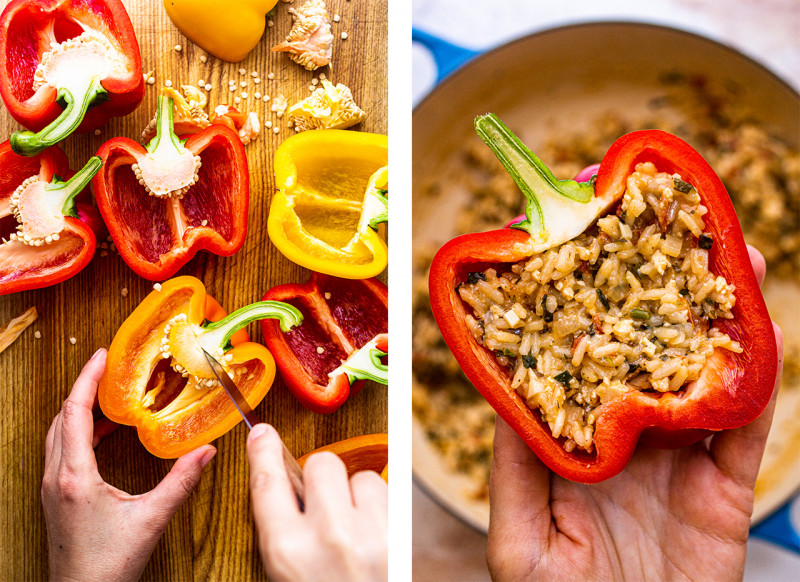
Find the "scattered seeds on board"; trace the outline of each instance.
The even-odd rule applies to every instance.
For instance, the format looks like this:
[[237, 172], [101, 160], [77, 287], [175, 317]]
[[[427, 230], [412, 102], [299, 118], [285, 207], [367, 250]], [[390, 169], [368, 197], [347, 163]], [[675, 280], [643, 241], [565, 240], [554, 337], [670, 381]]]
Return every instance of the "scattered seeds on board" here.
[[280, 131], [280, 127], [277, 127], [277, 126], [273, 128], [273, 132], [276, 134], [278, 134]]
[[207, 91], [211, 91], [212, 87], [212, 85], [208, 83], [206, 85], [205, 83], [204, 89]]
[[156, 283], [153, 285], [153, 289], [160, 292], [162, 290], [162, 286], [160, 283]]
[[265, 120], [264, 126], [267, 128], [272, 128], [273, 124], [272, 121], [268, 120], [266, 122]]
[[270, 27], [270, 28], [274, 26], [274, 22], [271, 20], [270, 19], [267, 23], [268, 27]]
[[341, 38], [344, 40], [348, 38], [348, 33], [346, 32], [342, 32], [341, 34]]
[[241, 102], [241, 98], [237, 96], [234, 99], [234, 103], [236, 104], [240, 104]]
[[147, 81], [148, 84], [151, 85], [155, 84], [155, 78], [153, 77], [149, 77]]
[[254, 95], [255, 99], [261, 99], [261, 93], [259, 92], [255, 92]]
[[339, 21], [340, 23], [340, 15], [336, 14], [335, 14], [333, 18], [333, 21], [338, 23]]
[[274, 73], [270, 72], [267, 76], [268, 79], [271, 80], [275, 78]]
[[316, 349], [317, 353], [320, 354], [324, 353], [325, 350], [324, 347], [320, 346], [319, 345]]
[[238, 71], [240, 75], [245, 75], [247, 71], [246, 70], [245, 68], [239, 68]]
[[207, 61], [208, 60], [206, 55], [201, 55], [200, 58], [201, 62], [206, 63]]
[[101, 130], [99, 129], [95, 129], [93, 133], [94, 133], [95, 136], [97, 136], [101, 135]]
[[331, 298], [331, 293], [329, 292], [325, 292], [324, 295], [325, 299], [328, 300]]
[[128, 289], [125, 287], [124, 286], [121, 290], [121, 293], [122, 297], [127, 297], [129, 292], [128, 293]]
[[69, 341], [72, 345], [75, 345], [77, 343], [77, 339], [75, 337], [71, 337], [70, 336]]
[[172, 81], [168, 79], [165, 82], [165, 86], [168, 87], [172, 87]]
[[206, 226], [208, 225], [208, 221], [209, 220], [205, 219], [201, 222], [201, 226]]
[[174, 50], [177, 52], [181, 52], [182, 50], [182, 46], [178, 44], [179, 45], [175, 45]]
[[35, 330], [34, 333], [34, 337], [35, 339], [39, 339], [43, 336], [42, 335], [40, 331], [40, 330]]
[[199, 79], [198, 82], [198, 86], [201, 87], [205, 86], [205, 80], [203, 79]]

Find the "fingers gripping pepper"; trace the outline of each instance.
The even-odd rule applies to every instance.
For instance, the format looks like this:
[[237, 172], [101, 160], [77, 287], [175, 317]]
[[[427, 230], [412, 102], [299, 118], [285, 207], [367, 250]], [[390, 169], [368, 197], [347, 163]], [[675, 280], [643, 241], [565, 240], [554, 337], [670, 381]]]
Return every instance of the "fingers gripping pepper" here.
[[162, 96], [158, 100], [157, 133], [146, 148], [127, 138], [115, 138], [105, 143], [98, 152], [106, 167], [92, 182], [98, 206], [116, 246], [128, 266], [141, 276], [152, 281], [171, 277], [201, 249], [223, 256], [232, 255], [240, 249], [246, 236], [249, 195], [249, 175], [244, 147], [236, 133], [221, 125], [211, 125], [182, 141], [173, 131], [173, 100]]
[[[504, 164], [528, 200], [526, 218], [517, 228], [461, 236], [444, 245], [433, 260], [429, 281], [432, 310], [444, 338], [470, 381], [548, 467], [563, 477], [582, 482], [597, 482], [615, 475], [625, 467], [639, 441], [653, 446], [676, 447], [696, 442], [713, 431], [735, 428], [754, 420], [766, 406], [773, 389], [777, 367], [777, 351], [772, 327], [730, 199], [718, 177], [696, 151], [679, 139], [659, 130], [634, 132], [615, 141], [603, 159], [594, 182], [557, 181], [541, 162], [494, 116], [484, 116], [476, 121], [478, 132]], [[722, 347], [711, 348], [697, 379], [667, 391], [630, 386], [624, 378], [616, 395], [597, 408], [591, 450], [565, 447], [565, 437], [555, 438], [550, 424], [512, 386], [512, 374], [533, 376], [530, 386], [538, 389], [558, 382], [566, 391], [579, 388], [580, 379], [565, 371], [550, 379], [542, 374], [541, 358], [527, 357], [510, 371], [506, 352], [499, 355], [483, 346], [479, 328], [470, 329], [466, 322], [473, 312], [458, 292], [459, 285], [486, 283], [478, 280], [489, 269], [502, 273], [538, 254], [561, 245], [591, 227], [599, 217], [616, 224], [614, 209], [630, 191], [626, 182], [640, 164], [649, 164], [669, 176], [675, 188], [697, 197], [708, 212], [702, 216], [712, 246], [688, 232], [674, 243], [695, 245], [694, 256], [707, 252], [707, 271], [732, 284], [736, 298], [729, 318], [716, 318], [704, 302], [705, 322], [695, 322], [705, 338], [704, 326], [710, 326], [716, 337], [725, 334], [741, 349]], [[605, 333], [601, 324], [612, 299], [588, 287], [587, 297], [597, 298], [597, 315], [585, 334], [576, 335], [573, 350], [592, 335]], [[664, 214], [645, 219], [653, 222], [653, 240], [666, 249], [672, 234], [659, 234]], [[658, 325], [647, 310], [631, 311], [630, 326]], [[543, 324], [550, 327], [560, 324], [550, 308]], [[510, 310], [504, 315], [510, 327], [523, 325]], [[589, 269], [579, 274], [586, 282], [602, 275]], [[647, 371], [639, 376], [654, 384], [664, 380]], [[545, 310], [546, 296], [539, 304], [527, 306], [529, 311]], [[629, 365], [621, 358], [622, 371], [637, 369], [637, 361]], [[655, 364], [660, 346], [652, 344]], [[629, 333], [623, 328], [615, 328], [614, 334]], [[678, 273], [688, 281], [692, 273]], [[635, 286], [636, 278], [627, 278]]]
[[[76, 203], [75, 199], [99, 169], [102, 162], [97, 157], [91, 158], [84, 168], [75, 174], [68, 168], [66, 156], [59, 148], [53, 147], [33, 157], [22, 157], [14, 154], [7, 140], [0, 147], [0, 225], [3, 238], [0, 247], [0, 294], [46, 287], [68, 279], [83, 269], [90, 261], [96, 249], [96, 240], [91, 224], [96, 211], [90, 206]], [[65, 182], [60, 176], [68, 178]]]
[[214, 375], [204, 356], [203, 349], [213, 355], [225, 368], [251, 407], [255, 408], [270, 389], [275, 373], [274, 361], [269, 351], [261, 345], [249, 342], [242, 328], [257, 319], [272, 318], [284, 333], [302, 322], [302, 315], [291, 305], [273, 301], [258, 302], [227, 315], [206, 292], [202, 282], [192, 277], [179, 277], [163, 283], [160, 290], [149, 294], [121, 326], [109, 349], [106, 372], [99, 385], [99, 401], [104, 414], [114, 422], [135, 426], [142, 444], [153, 454], [163, 458], [177, 457], [223, 435], [241, 421], [241, 417]]
[[24, 155], [34, 155], [59, 142], [74, 131], [89, 131], [103, 125], [110, 117], [126, 115], [137, 108], [145, 92], [139, 48], [129, 16], [120, 0], [98, 0], [91, 2], [72, 0], [12, 0], [5, 9], [0, 20], [0, 94], [11, 116], [31, 131], [21, 131], [13, 134], [10, 141], [15, 152]]
[[289, 284], [272, 288], [264, 295], [264, 299], [283, 301], [295, 306], [303, 315], [304, 323], [288, 333], [282, 333], [273, 321], [262, 321], [262, 330], [266, 344], [275, 356], [282, 377], [296, 398], [306, 407], [315, 412], [328, 413], [335, 411], [352, 395], [361, 389], [366, 379], [387, 384], [387, 367], [381, 360], [388, 352], [388, 294], [386, 286], [376, 279], [348, 280], [314, 273], [306, 284]]

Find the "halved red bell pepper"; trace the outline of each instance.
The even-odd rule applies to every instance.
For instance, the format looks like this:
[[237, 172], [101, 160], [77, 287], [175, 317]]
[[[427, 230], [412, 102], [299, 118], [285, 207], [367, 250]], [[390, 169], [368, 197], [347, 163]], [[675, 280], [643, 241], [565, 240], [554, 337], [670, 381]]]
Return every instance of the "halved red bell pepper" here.
[[[777, 351], [772, 326], [732, 204], [724, 186], [707, 162], [690, 146], [675, 136], [655, 130], [633, 132], [616, 140], [603, 158], [595, 182], [557, 181], [531, 152], [498, 121], [479, 117], [476, 127], [510, 172], [528, 199], [527, 219], [520, 227], [528, 231], [508, 229], [459, 236], [443, 246], [433, 260], [429, 281], [431, 306], [442, 335], [469, 379], [493, 407], [550, 469], [563, 477], [580, 482], [597, 482], [613, 476], [626, 466], [638, 442], [667, 449], [691, 444], [716, 431], [739, 427], [757, 418], [770, 399], [777, 373]], [[709, 253], [709, 270], [735, 285], [737, 300], [730, 319], [716, 319], [713, 325], [743, 347], [741, 354], [716, 348], [698, 380], [673, 393], [631, 392], [604, 405], [596, 421], [593, 454], [576, 448], [568, 453], [539, 417], [511, 387], [510, 372], [497, 361], [495, 354], [478, 344], [464, 323], [469, 308], [461, 299], [456, 288], [474, 272], [521, 261], [541, 250], [571, 239], [594, 222], [584, 205], [595, 205], [597, 216], [606, 214], [625, 193], [626, 179], [640, 162], [652, 162], [660, 172], [676, 173], [696, 188], [709, 212], [703, 217], [715, 243]], [[562, 199], [548, 202], [537, 198], [537, 190], [555, 189]], [[581, 223], [577, 233], [566, 233], [577, 220]]]
[[0, 18], [0, 94], [11, 116], [31, 131], [16, 132], [10, 139], [15, 152], [24, 155], [33, 155], [58, 142], [74, 131], [88, 131], [101, 127], [111, 116], [124, 116], [136, 109], [144, 96], [144, 82], [139, 48], [129, 16], [120, 0], [14, 0], [8, 4]]
[[367, 379], [387, 384], [387, 369], [380, 359], [388, 353], [388, 291], [386, 286], [375, 278], [360, 280], [342, 279], [314, 272], [306, 284], [287, 284], [271, 288], [262, 299], [282, 301], [294, 306], [303, 314], [303, 323], [287, 333], [283, 333], [274, 321], [262, 320], [262, 331], [266, 344], [275, 357], [281, 376], [297, 399], [307, 408], [318, 413], [331, 413], [344, 404], [351, 394], [357, 394]]
[[232, 255], [240, 249], [246, 236], [249, 198], [249, 174], [244, 146], [236, 133], [222, 125], [211, 125], [182, 141], [173, 131], [173, 101], [162, 96], [159, 100], [157, 134], [146, 148], [127, 138], [114, 138], [102, 145], [97, 154], [104, 160], [104, 169], [92, 180], [98, 207], [122, 259], [139, 275], [150, 280], [161, 280], [172, 276], [201, 249], [223, 256]]
[[56, 145], [32, 157], [19, 156], [12, 151], [9, 141], [0, 144], [0, 237], [0, 295], [50, 286], [68, 279], [83, 269], [93, 257], [96, 247], [96, 240], [93, 229], [100, 221], [97, 211], [88, 204], [76, 203], [75, 199], [83, 190], [100, 167], [100, 158], [92, 158], [78, 174], [69, 169], [66, 155]]

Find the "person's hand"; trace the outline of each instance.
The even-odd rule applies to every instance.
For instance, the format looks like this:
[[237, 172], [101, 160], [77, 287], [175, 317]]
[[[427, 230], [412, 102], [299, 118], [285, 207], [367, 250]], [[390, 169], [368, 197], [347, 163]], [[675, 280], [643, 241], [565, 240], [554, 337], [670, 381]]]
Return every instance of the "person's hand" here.
[[387, 506], [387, 486], [378, 474], [371, 471], [357, 472], [349, 481], [344, 463], [335, 454], [324, 452], [310, 456], [304, 468], [305, 512], [300, 510], [284, 464], [282, 442], [274, 427], [260, 423], [252, 429], [248, 439], [248, 455], [251, 469], [250, 486], [254, 517], [258, 529], [259, 547], [264, 565], [270, 580], [298, 582], [316, 581], [337, 582], [379, 581], [388, 579]]
[[[779, 374], [772, 400], [758, 419], [745, 427], [721, 432], [693, 446], [675, 450], [663, 450], [639, 446], [628, 467], [615, 477], [596, 485], [584, 485], [565, 480], [552, 473], [499, 416], [494, 441], [494, 460], [490, 483], [491, 509], [487, 561], [494, 580], [742, 580], [748, 534], [754, 499], [754, 485], [772, 419], [782, 363], [783, 341], [780, 329], [775, 326], [779, 357]], [[763, 257], [751, 248], [751, 259], [760, 283], [766, 271]]]
[[132, 496], [104, 482], [98, 471], [93, 446], [95, 439], [92, 410], [99, 381], [104, 371], [106, 351], [101, 348], [86, 364], [50, 428], [46, 440], [45, 469], [41, 492], [47, 529], [50, 575], [52, 580], [68, 580], [114, 582], [138, 580], [158, 540], [173, 515], [189, 496], [199, 479], [203, 469], [217, 451], [211, 446], [204, 446], [180, 458], [157, 487], [146, 494]]

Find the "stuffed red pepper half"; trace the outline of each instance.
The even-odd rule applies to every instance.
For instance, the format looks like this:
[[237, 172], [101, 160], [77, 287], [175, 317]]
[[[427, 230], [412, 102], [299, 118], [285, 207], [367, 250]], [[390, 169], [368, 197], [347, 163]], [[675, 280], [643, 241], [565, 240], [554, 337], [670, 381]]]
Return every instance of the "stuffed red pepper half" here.
[[434, 316], [445, 340], [470, 380], [500, 415], [556, 474], [579, 482], [597, 482], [613, 476], [626, 466], [638, 442], [661, 447], [683, 447], [717, 431], [738, 427], [753, 421], [767, 405], [777, 376], [777, 351], [773, 330], [730, 198], [716, 174], [695, 150], [678, 138], [656, 129], [629, 133], [612, 144], [593, 179], [587, 182], [560, 181], [492, 114], [476, 119], [478, 135], [490, 146], [527, 198], [526, 218], [512, 228], [461, 236], [444, 245], [432, 262], [429, 285]]

